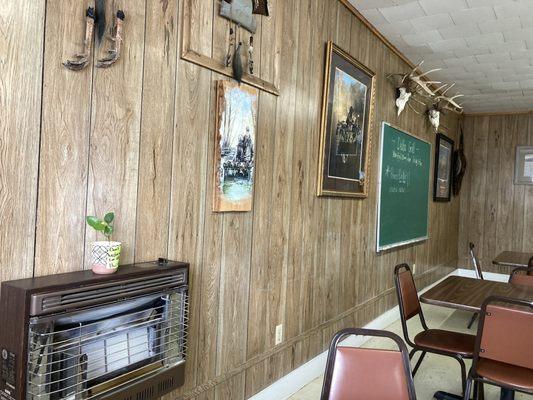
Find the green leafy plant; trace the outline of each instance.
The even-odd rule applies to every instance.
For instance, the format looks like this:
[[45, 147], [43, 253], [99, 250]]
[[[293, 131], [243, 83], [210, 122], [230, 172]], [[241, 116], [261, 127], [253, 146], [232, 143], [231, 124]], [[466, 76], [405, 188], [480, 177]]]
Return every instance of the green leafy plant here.
[[94, 216], [87, 216], [86, 219], [87, 224], [97, 231], [102, 233], [106, 237], [108, 241], [111, 241], [111, 237], [114, 231], [114, 225], [113, 223], [115, 216], [114, 212], [107, 212], [102, 220]]

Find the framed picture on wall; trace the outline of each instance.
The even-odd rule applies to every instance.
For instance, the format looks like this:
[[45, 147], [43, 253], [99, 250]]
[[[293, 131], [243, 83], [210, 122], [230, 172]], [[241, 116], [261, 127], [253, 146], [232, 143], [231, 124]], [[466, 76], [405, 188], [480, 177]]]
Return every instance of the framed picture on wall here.
[[515, 175], [515, 184], [524, 185], [533, 185], [533, 146], [518, 146], [516, 152]]
[[327, 45], [327, 49], [320, 137], [320, 145], [317, 196], [333, 196], [366, 197], [368, 189], [370, 147], [373, 118], [375, 91], [375, 73], [338, 47], [330, 41]]
[[451, 198], [452, 176], [452, 171], [454, 148], [454, 141], [445, 135], [438, 133], [436, 142], [435, 151], [434, 183], [433, 201], [449, 202]]
[[246, 85], [241, 85], [233, 81], [225, 81], [221, 80], [216, 83], [217, 90], [215, 148], [214, 172], [213, 211], [218, 212], [236, 212], [252, 210], [254, 184], [256, 131], [257, 127], [257, 110], [258, 90]]

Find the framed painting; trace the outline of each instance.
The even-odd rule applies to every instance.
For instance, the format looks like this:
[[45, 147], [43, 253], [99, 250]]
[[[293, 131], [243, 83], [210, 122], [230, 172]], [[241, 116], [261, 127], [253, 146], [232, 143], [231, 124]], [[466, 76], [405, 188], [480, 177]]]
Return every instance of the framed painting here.
[[375, 73], [338, 47], [330, 41], [327, 46], [322, 113], [320, 135], [320, 146], [317, 196], [333, 196], [366, 197], [368, 188], [370, 149], [372, 133], [375, 91]]
[[214, 172], [214, 191], [213, 212], [239, 212], [252, 210], [255, 164], [255, 141], [257, 125], [257, 108], [258, 90], [245, 85], [240, 85], [232, 81], [217, 81], [216, 126]]
[[533, 185], [533, 146], [517, 146], [516, 152], [515, 173], [515, 185]]
[[436, 201], [445, 202], [450, 201], [452, 188], [452, 171], [454, 148], [454, 141], [445, 135], [438, 133], [436, 141], [435, 152], [434, 181], [433, 200]]

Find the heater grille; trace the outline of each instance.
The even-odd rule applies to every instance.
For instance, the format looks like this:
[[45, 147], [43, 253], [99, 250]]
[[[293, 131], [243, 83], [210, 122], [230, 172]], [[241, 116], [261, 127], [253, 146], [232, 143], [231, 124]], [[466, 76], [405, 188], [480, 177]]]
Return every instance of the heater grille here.
[[38, 294], [32, 296], [31, 308], [30, 315], [36, 316], [94, 304], [101, 304], [106, 301], [114, 301], [125, 297], [136, 296], [174, 287], [184, 284], [187, 276], [183, 273], [161, 276], [125, 280], [118, 283], [110, 283], [95, 285], [50, 293]]
[[[187, 292], [183, 289], [174, 289], [164, 294], [155, 294], [126, 299], [105, 306], [89, 308], [70, 313], [34, 318], [30, 319], [29, 334], [27, 380], [27, 399], [44, 400], [84, 400], [101, 398], [110, 391], [122, 386], [184, 362], [187, 348], [188, 303]], [[130, 282], [61, 296], [61, 305], [82, 302], [100, 293], [100, 299], [120, 293], [132, 293], [140, 287], [146, 288], [147, 280], [143, 284]], [[169, 384], [162, 380], [157, 386], [150, 386], [134, 395], [135, 400], [147, 400], [163, 392]], [[150, 281], [158, 284], [161, 289], [163, 278]], [[48, 300], [52, 307], [57, 307], [57, 301]]]

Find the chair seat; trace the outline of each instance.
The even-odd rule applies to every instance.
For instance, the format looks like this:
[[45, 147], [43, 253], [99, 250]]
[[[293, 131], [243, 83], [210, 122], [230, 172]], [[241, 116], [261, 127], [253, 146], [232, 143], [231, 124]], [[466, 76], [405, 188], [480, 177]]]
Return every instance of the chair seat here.
[[529, 392], [533, 391], [533, 370], [500, 362], [482, 358], [480, 358], [478, 362], [477, 371], [478, 375], [489, 380], [505, 385], [513, 386]]
[[419, 346], [443, 352], [457, 354], [467, 358], [472, 358], [474, 350], [476, 337], [472, 335], [464, 334], [456, 332], [436, 329], [428, 329], [417, 334], [414, 339], [414, 343]]

